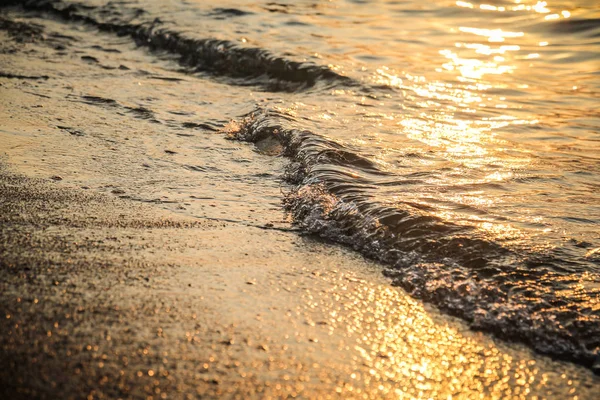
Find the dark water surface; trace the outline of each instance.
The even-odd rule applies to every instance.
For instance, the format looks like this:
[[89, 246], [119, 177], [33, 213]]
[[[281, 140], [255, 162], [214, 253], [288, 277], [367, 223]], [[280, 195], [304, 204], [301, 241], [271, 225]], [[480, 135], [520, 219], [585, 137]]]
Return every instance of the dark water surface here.
[[[47, 16], [85, 25], [110, 33], [116, 41], [128, 41], [151, 49], [153, 58], [172, 61], [171, 79], [204, 79], [213, 91], [200, 98], [182, 88], [181, 95], [162, 92], [159, 82], [152, 90], [153, 101], [137, 103], [139, 113], [161, 104], [157, 115], [169, 108], [171, 119], [194, 117], [187, 129], [226, 130], [229, 138], [253, 142], [261, 156], [286, 158], [284, 205], [301, 229], [347, 245], [388, 265], [385, 273], [409, 292], [469, 321], [473, 327], [527, 343], [538, 351], [600, 369], [600, 114], [600, 9], [593, 0], [543, 2], [523, 0], [478, 2], [448, 1], [244, 1], [93, 1], [26, 1], [26, 7]], [[187, 114], [176, 111], [193, 108], [194, 103], [212, 102], [210, 115]], [[270, 185], [282, 171], [266, 162], [262, 179]], [[262, 202], [259, 189], [239, 202]], [[224, 172], [238, 164], [220, 166]]]

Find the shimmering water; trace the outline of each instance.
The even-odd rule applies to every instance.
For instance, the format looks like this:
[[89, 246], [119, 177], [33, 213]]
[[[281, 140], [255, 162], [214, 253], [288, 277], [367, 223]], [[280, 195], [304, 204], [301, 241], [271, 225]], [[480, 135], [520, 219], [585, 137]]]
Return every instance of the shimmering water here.
[[[302, 229], [351, 246], [389, 266], [385, 272], [411, 293], [502, 337], [523, 341], [541, 351], [592, 366], [600, 362], [600, 116], [597, 110], [600, 91], [600, 9], [593, 0], [542, 2], [521, 0], [477, 2], [457, 1], [303, 1], [283, 2], [248, 0], [211, 2], [150, 0], [111, 2], [98, 0], [83, 3], [67, 1], [31, 2], [30, 7], [48, 11], [52, 16], [90, 25], [150, 48], [155, 57], [177, 61], [180, 74], [219, 83], [214, 88], [231, 87], [243, 105], [236, 114], [228, 103], [197, 122], [226, 131], [228, 138], [255, 142], [257, 153], [286, 158], [284, 207]], [[216, 90], [208, 96], [218, 99], [231, 95]], [[157, 84], [154, 97], [164, 96]], [[178, 108], [171, 92], [169, 102]]]

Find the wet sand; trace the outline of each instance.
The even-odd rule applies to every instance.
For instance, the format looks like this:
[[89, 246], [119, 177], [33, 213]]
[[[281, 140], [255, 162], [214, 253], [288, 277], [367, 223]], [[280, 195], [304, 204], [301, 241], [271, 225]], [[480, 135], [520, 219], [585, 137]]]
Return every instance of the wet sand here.
[[446, 317], [392, 287], [377, 272], [378, 267], [341, 248], [289, 233], [216, 222], [187, 219], [147, 206], [69, 187], [63, 183], [22, 177], [3, 166], [0, 176], [1, 239], [0, 245], [1, 303], [4, 322], [0, 326], [1, 363], [0, 384], [3, 398], [132, 398], [257, 397], [347, 398], [446, 397], [561, 397], [593, 398], [599, 380], [586, 369], [540, 357], [519, 346], [497, 343], [482, 334], [470, 332], [462, 322]]
[[[11, 28], [0, 31], [3, 51], [0, 60], [0, 317], [0, 398], [266, 398], [270, 397], [341, 398], [487, 397], [492, 398], [595, 398], [600, 382], [589, 370], [537, 355], [522, 346], [496, 341], [412, 298], [380, 276], [381, 267], [345, 249], [300, 235], [272, 205], [231, 208], [231, 198], [241, 198], [257, 184], [245, 179], [216, 181], [209, 167], [189, 178], [211, 202], [196, 209], [162, 187], [160, 192], [150, 194], [152, 180], [177, 179], [164, 169], [146, 169], [193, 154], [182, 144], [160, 141], [168, 127], [129, 115], [124, 107], [115, 116], [114, 105], [98, 107], [90, 96], [101, 97], [112, 90], [94, 83], [95, 76], [81, 53], [58, 65], [55, 44], [21, 28], [18, 35]], [[257, 158], [250, 145], [228, 142], [212, 132], [199, 132], [195, 138], [211, 151], [197, 149], [204, 162], [219, 165], [221, 158]], [[72, 92], [88, 95], [87, 102], [75, 101]], [[69, 77], [60, 76], [59, 71], [71, 72]], [[65, 88], [65, 80], [77, 87]], [[230, 175], [246, 173], [247, 167]]]

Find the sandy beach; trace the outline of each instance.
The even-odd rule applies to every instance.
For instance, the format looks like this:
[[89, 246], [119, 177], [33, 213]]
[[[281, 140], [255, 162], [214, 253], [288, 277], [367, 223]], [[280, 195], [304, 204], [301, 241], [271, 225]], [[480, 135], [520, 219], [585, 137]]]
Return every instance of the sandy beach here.
[[[117, 75], [151, 57], [139, 48], [129, 54], [104, 52], [90, 45], [106, 40], [93, 29], [49, 19], [43, 20], [18, 11], [0, 10], [0, 289], [0, 397], [10, 399], [66, 399], [323, 398], [596, 398], [600, 381], [589, 369], [536, 354], [522, 345], [506, 343], [469, 329], [467, 325], [407, 295], [380, 274], [383, 267], [345, 248], [301, 234], [281, 210], [279, 183], [259, 187], [249, 176], [255, 172], [249, 158], [264, 157], [252, 144], [231, 142], [215, 129], [195, 129], [196, 148], [184, 145], [189, 136], [165, 123], [160, 124], [120, 96], [134, 86], [143, 92], [155, 70], [138, 79]], [[159, 166], [197, 156], [204, 162], [171, 175]], [[189, 198], [154, 182], [195, 187], [194, 199], [207, 198], [200, 206], [188, 202]], [[250, 191], [259, 192], [272, 201], [232, 206], [234, 199], [241, 199]], [[223, 176], [217, 169], [224, 159], [240, 160], [239, 168]], [[98, 70], [114, 73], [112, 87], [97, 80]], [[154, 79], [168, 93], [180, 81]], [[282, 160], [270, 158], [273, 169], [281, 168]]]
[[0, 386], [4, 398], [289, 398], [401, 398], [426, 397], [555, 398], [593, 398], [598, 381], [589, 370], [539, 356], [522, 346], [499, 343], [482, 334], [470, 331], [462, 322], [443, 315], [390, 286], [375, 265], [348, 251], [291, 233], [219, 222], [187, 219], [150, 206], [101, 195], [49, 179], [27, 178], [16, 173], [16, 166], [3, 164], [0, 175], [1, 217], [1, 304], [3, 316], [0, 334], [1, 363]]

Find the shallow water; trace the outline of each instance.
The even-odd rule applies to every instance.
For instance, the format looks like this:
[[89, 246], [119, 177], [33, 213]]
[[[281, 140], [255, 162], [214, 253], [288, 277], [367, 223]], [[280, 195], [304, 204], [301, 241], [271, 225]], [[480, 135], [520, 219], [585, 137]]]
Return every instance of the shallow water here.
[[[264, 202], [270, 210], [280, 202], [261, 188], [284, 184], [284, 206], [301, 229], [348, 245], [390, 266], [385, 272], [411, 293], [502, 337], [522, 341], [543, 352], [598, 368], [600, 343], [600, 123], [596, 100], [600, 91], [600, 11], [593, 1], [547, 3], [531, 1], [454, 2], [342, 1], [319, 2], [221, 1], [218, 6], [204, 1], [146, 1], [30, 2], [30, 8], [48, 12], [45, 17], [60, 18], [110, 33], [113, 40], [95, 51], [111, 56], [110, 48], [135, 44], [152, 49], [147, 58], [130, 62], [148, 66], [131, 72], [133, 78], [160, 75], [154, 70], [168, 66], [152, 85], [98, 88], [95, 94], [81, 99], [134, 117], [146, 124], [161, 124], [181, 130], [177, 140], [165, 135], [163, 146], [185, 152], [186, 158], [154, 165], [159, 172], [181, 168], [227, 178], [228, 171], [250, 168], [253, 190], [246, 199], [230, 199], [244, 209], [259, 209]], [[185, 132], [200, 129], [207, 132], [224, 129], [230, 138], [256, 143], [253, 160], [221, 160], [211, 171], [199, 167], [208, 151]], [[194, 197], [201, 197], [188, 176], [178, 185], [167, 178], [137, 190], [148, 198], [147, 190], [186, 199], [189, 206], [183, 212], [194, 214]], [[197, 81], [205, 82], [200, 92]]]

